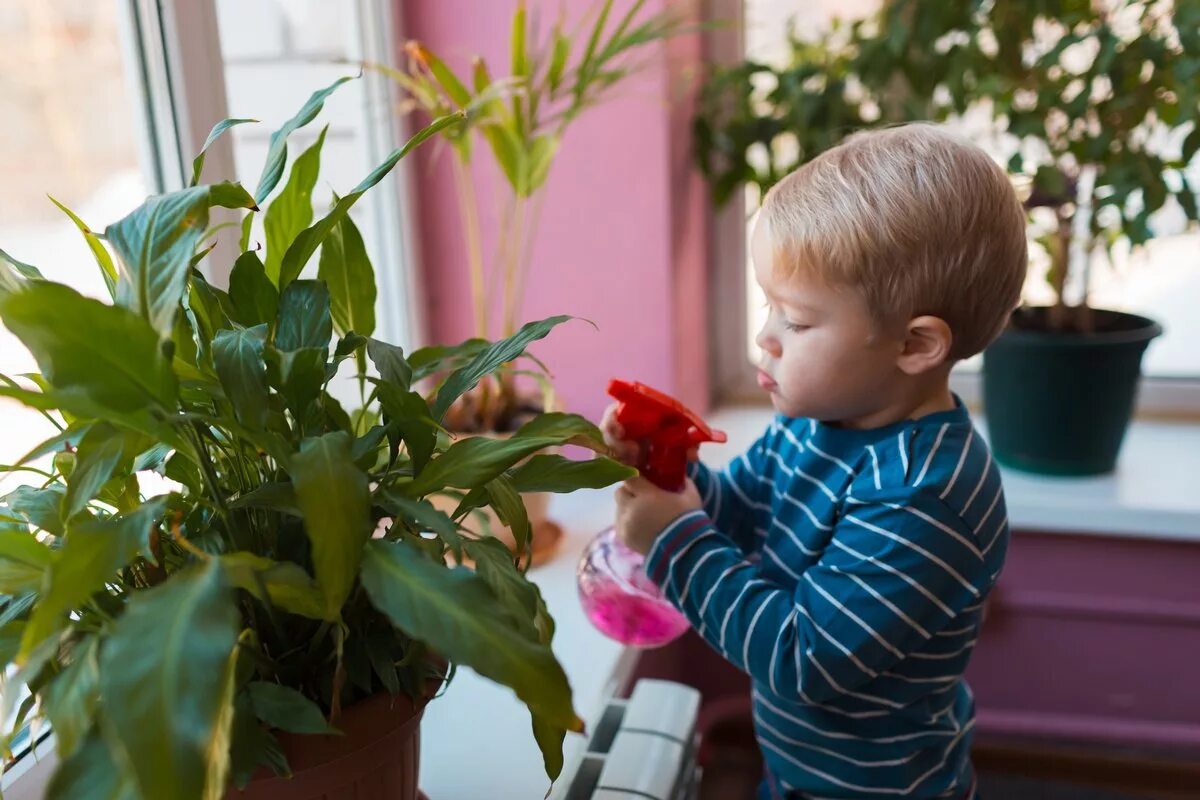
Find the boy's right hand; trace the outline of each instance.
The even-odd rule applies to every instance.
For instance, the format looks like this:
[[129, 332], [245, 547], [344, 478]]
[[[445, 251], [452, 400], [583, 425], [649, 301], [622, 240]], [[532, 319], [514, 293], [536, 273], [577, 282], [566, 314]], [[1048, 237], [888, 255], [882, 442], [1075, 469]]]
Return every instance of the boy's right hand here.
[[616, 415], [619, 404], [614, 402], [606, 408], [599, 426], [604, 438], [605, 444], [610, 448], [613, 458], [627, 465], [637, 467], [641, 460], [644, 444], [636, 440], [628, 439], [623, 428], [617, 420]]
[[[627, 438], [625, 431], [616, 418], [617, 410], [619, 403], [613, 403], [606, 408], [599, 427], [604, 437], [605, 444], [612, 450], [612, 457], [621, 462], [630, 466], [638, 467], [641, 462], [647, 444], [646, 440], [638, 440]], [[688, 461], [698, 461], [698, 447], [694, 447], [688, 450]]]

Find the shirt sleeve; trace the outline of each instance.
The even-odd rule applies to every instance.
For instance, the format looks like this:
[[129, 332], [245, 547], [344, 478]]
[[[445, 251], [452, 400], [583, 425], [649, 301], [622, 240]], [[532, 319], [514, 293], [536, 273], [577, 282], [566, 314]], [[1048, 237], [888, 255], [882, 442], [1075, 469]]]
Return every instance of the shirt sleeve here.
[[694, 481], [701, 496], [703, 507], [717, 528], [727, 535], [741, 551], [748, 554], [758, 549], [762, 540], [761, 532], [765, 527], [761, 518], [770, 513], [771, 503], [769, 484], [764, 482], [766, 462], [776, 428], [774, 423], [747, 451], [733, 460], [723, 469], [715, 469], [699, 461], [691, 462], [688, 467], [688, 477]]
[[990, 581], [972, 531], [933, 494], [922, 492], [849, 501], [820, 560], [802, 574], [793, 591], [766, 581], [704, 510], [682, 514], [665, 529], [650, 551], [646, 565], [648, 574], [712, 646], [779, 697], [812, 704], [847, 695], [885, 705], [897, 705], [894, 701], [862, 692], [863, 686], [922, 646], [986, 593]]

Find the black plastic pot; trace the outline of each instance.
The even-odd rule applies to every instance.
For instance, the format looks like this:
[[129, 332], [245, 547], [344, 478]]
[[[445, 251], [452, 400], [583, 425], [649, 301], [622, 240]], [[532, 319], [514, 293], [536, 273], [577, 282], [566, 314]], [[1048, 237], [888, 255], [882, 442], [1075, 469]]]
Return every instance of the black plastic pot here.
[[1134, 408], [1142, 356], [1150, 341], [1162, 333], [1162, 327], [1151, 319], [1121, 312], [1094, 310], [1094, 333], [1049, 331], [1047, 308], [1022, 308], [1015, 313], [1011, 325], [984, 353], [983, 384], [984, 402], [993, 453], [1002, 464], [1023, 470], [1050, 475], [1091, 475], [1112, 472]]

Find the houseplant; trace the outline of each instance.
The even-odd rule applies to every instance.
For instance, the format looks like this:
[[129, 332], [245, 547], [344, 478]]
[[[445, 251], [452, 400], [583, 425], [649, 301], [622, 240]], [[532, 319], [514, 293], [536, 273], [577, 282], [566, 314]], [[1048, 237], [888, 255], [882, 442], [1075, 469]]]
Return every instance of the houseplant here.
[[[533, 322], [501, 341], [405, 352], [373, 337], [374, 273], [348, 210], [415, 146], [462, 121], [464, 111], [435, 119], [313, 223], [310, 193], [317, 176], [323, 137], [296, 158], [285, 186], [274, 194], [286, 168], [288, 135], [313, 120], [342, 80], [318, 92], [273, 137], [255, 194], [234, 183], [201, 184], [202, 153], [190, 188], [153, 197], [103, 234], [118, 258], [74, 215], [104, 274], [112, 303], [86, 298], [4, 254], [0, 260], [0, 319], [31, 350], [41, 370], [26, 383], [6, 378], [0, 394], [43, 412], [58, 431], [5, 472], [23, 471], [38, 480], [0, 499], [0, 640], [5, 662], [17, 668], [3, 695], [8, 712], [27, 686], [14, 731], [32, 715], [51, 722], [60, 761], [49, 797], [199, 798], [272, 796], [270, 772], [285, 774], [295, 753], [316, 763], [287, 786], [286, 797], [366, 791], [343, 764], [321, 766], [323, 751], [341, 755], [338, 732], [358, 742], [365, 724], [394, 752], [377, 753], [369, 780], [409, 799], [416, 793], [414, 730], [423, 705], [452, 668], [462, 663], [513, 689], [529, 709], [551, 780], [561, 771], [563, 733], [580, 728], [565, 675], [549, 649], [554, 623], [518, 557], [494, 540], [465, 531], [461, 520], [473, 508], [490, 504], [524, 538], [528, 528], [520, 490], [564, 491], [613, 483], [631, 471], [603, 457], [578, 463], [540, 452], [568, 441], [602, 450], [596, 427], [576, 415], [547, 414], [504, 441], [450, 440], [440, 422], [452, 401], [566, 319]], [[266, 258], [249, 248], [234, 263], [228, 292], [211, 285], [199, 271], [210, 207], [265, 210]], [[347, 411], [328, 390], [342, 364], [357, 376], [363, 407]], [[451, 488], [464, 494], [454, 514], [438, 512], [428, 498]], [[298, 276], [321, 245], [319, 280]], [[298, 733], [322, 736], [317, 745], [284, 741]], [[433, 375], [444, 375], [426, 393], [417, 389]], [[242, 785], [257, 773], [244, 796], [226, 785]], [[236, 121], [217, 124], [209, 142]]]
[[[635, 72], [652, 45], [682, 30], [682, 21], [672, 13], [643, 14], [645, 0], [637, 0], [622, 14], [613, 13], [613, 0], [598, 3], [575, 31], [568, 29], [561, 12], [546, 36], [540, 36], [525, 0], [517, 0], [509, 28], [508, 74], [494, 73], [481, 57], [473, 60], [470, 76], [460, 75], [429, 47], [415, 40], [406, 44], [407, 64], [403, 71], [374, 63], [362, 66], [384, 72], [398, 83], [407, 108], [435, 118], [461, 107], [475, 107], [466, 124], [442, 131], [453, 166], [453, 177], [467, 257], [475, 337], [511, 336], [518, 327], [545, 190], [546, 181], [567, 130], [583, 112], [603, 101], [618, 85]], [[446, 425], [452, 430], [504, 436], [538, 414], [557, 408], [553, 385], [544, 370], [532, 373], [522, 364], [506, 364], [461, 398], [449, 412]], [[487, 209], [479, 203], [472, 168], [482, 153], [497, 168], [500, 179], [497, 207], [500, 221], [495, 251], [485, 253], [480, 216]], [[526, 496], [532, 520], [535, 556], [549, 556], [559, 535], [557, 526], [545, 518], [546, 496]], [[522, 377], [538, 387], [534, 392], [520, 387]]]
[[1141, 316], [1091, 308], [1088, 302], [1089, 265], [1095, 252], [1142, 245], [1154, 235], [1149, 217], [1173, 197], [1190, 222], [1199, 221], [1195, 190], [1183, 170], [1200, 148], [1200, 94], [1194, 77], [1200, 68], [1200, 8], [1193, 4], [1130, 2], [1092, 3], [1052, 0], [1035, 4], [1000, 2], [984, 6], [965, 0], [935, 4], [893, 0], [868, 19], [839, 25], [823, 43], [794, 41], [792, 63], [780, 68], [748, 62], [720, 72], [712, 79], [696, 127], [700, 162], [712, 179], [715, 197], [721, 202], [745, 181], [765, 189], [796, 166], [858, 128], [906, 121], [981, 114], [992, 123], [987, 136], [1012, 155], [1007, 167], [1032, 186], [1025, 204], [1056, 302], [1047, 308], [1023, 307], [984, 357], [984, 394], [994, 453], [1011, 466], [1060, 474], [1086, 474], [1111, 470], [1133, 407], [1142, 351], [1161, 328]]

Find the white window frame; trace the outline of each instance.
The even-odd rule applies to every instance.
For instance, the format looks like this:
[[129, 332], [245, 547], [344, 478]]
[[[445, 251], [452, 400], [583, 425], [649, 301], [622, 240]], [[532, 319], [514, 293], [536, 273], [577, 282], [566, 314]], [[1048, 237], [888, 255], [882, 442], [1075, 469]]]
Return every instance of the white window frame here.
[[[747, 210], [743, 192], [735, 191], [726, 205], [714, 213], [710, 244], [710, 318], [714, 320], [710, 345], [713, 401], [717, 405], [740, 405], [767, 402], [756, 383], [755, 369], [746, 358], [748, 321], [747, 285], [745, 275]], [[1140, 418], [1190, 420], [1200, 420], [1200, 378], [1179, 378], [1143, 376], [1138, 393], [1136, 416]], [[706, 52], [709, 63], [716, 66], [736, 63], [744, 57], [744, 0], [704, 0], [707, 20], [723, 22], [709, 28], [706, 40]], [[958, 369], [951, 375], [951, 386], [969, 406], [982, 407], [982, 374], [977, 370]]]

